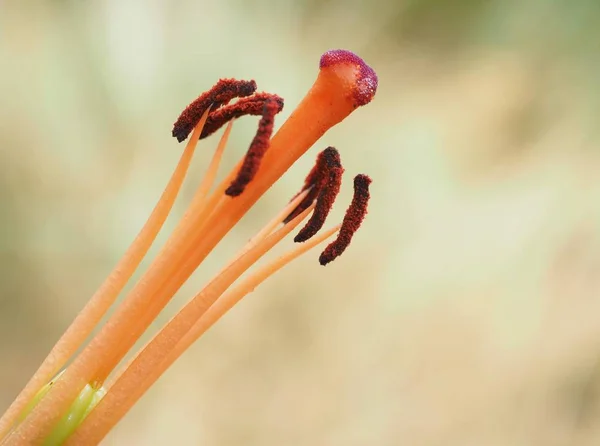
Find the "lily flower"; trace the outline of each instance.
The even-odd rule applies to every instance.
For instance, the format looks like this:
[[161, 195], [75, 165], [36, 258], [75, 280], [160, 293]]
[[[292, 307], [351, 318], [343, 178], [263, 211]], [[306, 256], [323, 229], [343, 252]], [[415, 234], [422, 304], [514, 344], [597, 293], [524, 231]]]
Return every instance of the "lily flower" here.
[[[237, 302], [277, 271], [305, 252], [335, 236], [318, 258], [324, 266], [339, 256], [347, 247], [367, 212], [370, 178], [362, 173], [354, 178], [354, 197], [341, 224], [319, 234], [342, 184], [343, 169], [338, 151], [330, 146], [322, 151], [300, 190], [262, 230], [128, 362], [119, 369], [119, 364], [180, 288], [214, 248], [268, 189], [330, 128], [340, 122], [357, 108], [371, 101], [377, 89], [377, 75], [361, 58], [346, 50], [331, 50], [321, 57], [319, 74], [312, 87], [285, 123], [273, 134], [275, 119], [283, 107], [283, 101], [278, 95], [256, 92], [256, 82], [223, 79], [189, 105], [175, 122], [172, 133], [179, 142], [188, 141], [171, 178], [147, 222], [115, 268], [61, 337], [37, 371], [0, 420], [0, 444], [8, 446], [46, 444], [91, 445], [99, 443], [178, 357]], [[209, 136], [225, 127], [206, 173], [183, 217], [145, 273], [87, 344], [87, 340], [130, 279], [151, 246], [172, 208], [188, 169], [198, 140]], [[214, 185], [220, 160], [227, 144], [234, 119], [247, 115], [260, 116], [258, 128], [245, 156], [220, 184]], [[298, 245], [288, 253], [243, 275], [277, 244], [308, 218], [294, 240]]]

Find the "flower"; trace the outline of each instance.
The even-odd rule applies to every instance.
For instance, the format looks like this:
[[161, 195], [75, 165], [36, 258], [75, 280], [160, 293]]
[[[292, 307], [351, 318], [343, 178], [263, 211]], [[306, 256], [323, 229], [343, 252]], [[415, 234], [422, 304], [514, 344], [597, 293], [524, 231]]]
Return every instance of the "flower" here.
[[[200, 96], [183, 111], [173, 127], [173, 136], [179, 141], [188, 140], [179, 162], [157, 205], [139, 234], [113, 271], [59, 340], [46, 359], [0, 421], [0, 437], [6, 445], [37, 444], [97, 444], [167, 368], [203, 333], [240, 299], [290, 261], [337, 233], [337, 238], [326, 247], [318, 260], [325, 266], [345, 250], [366, 214], [370, 180], [366, 175], [358, 175], [354, 181], [355, 195], [342, 224], [318, 235], [340, 188], [343, 171], [338, 151], [330, 147], [320, 153], [300, 192], [256, 235], [228, 265], [193, 298], [158, 333], [123, 369], [115, 371], [119, 363], [183, 284], [224, 236], [268, 189], [331, 127], [340, 122], [355, 109], [370, 102], [377, 90], [377, 75], [359, 56], [344, 50], [331, 50], [321, 57], [319, 74], [312, 88], [276, 134], [272, 136], [276, 114], [283, 108], [283, 100], [276, 95], [256, 92], [256, 82], [222, 79], [210, 90]], [[75, 354], [113, 303], [149, 249], [171, 209], [187, 171], [198, 140], [209, 136], [226, 125], [206, 174], [184, 216], [146, 272], [103, 326], [79, 354]], [[245, 115], [261, 115], [258, 130], [244, 158], [220, 185], [212, 187], [231, 129], [233, 119]], [[255, 271], [232, 288], [235, 281], [312, 213], [311, 217], [294, 239], [300, 243], [294, 250]], [[53, 380], [70, 358], [74, 361]]]

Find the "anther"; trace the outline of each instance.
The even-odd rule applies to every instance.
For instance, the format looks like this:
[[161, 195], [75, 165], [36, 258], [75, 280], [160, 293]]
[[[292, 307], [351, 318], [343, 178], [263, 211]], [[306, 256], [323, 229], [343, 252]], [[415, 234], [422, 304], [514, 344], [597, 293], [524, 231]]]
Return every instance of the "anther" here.
[[228, 122], [239, 117], [249, 115], [259, 116], [263, 114], [263, 108], [266, 101], [271, 100], [277, 104], [277, 114], [283, 109], [284, 103], [283, 99], [277, 95], [263, 92], [247, 97], [242, 98], [234, 103], [212, 111], [209, 116], [201, 134], [200, 139], [206, 138], [218, 130]]
[[322, 152], [323, 156], [321, 157], [324, 167], [321, 171], [318, 180], [318, 194], [316, 200], [315, 210], [306, 224], [299, 232], [294, 239], [295, 242], [304, 242], [311, 238], [322, 228], [338, 194], [341, 186], [342, 176], [344, 170], [341, 164], [340, 156], [336, 149], [329, 147]]
[[[316, 200], [324, 183], [327, 178], [327, 159], [333, 160], [337, 157], [339, 162], [339, 154], [335, 148], [331, 147], [328, 147], [318, 154], [315, 164], [305, 179], [303, 187], [299, 193], [312, 188], [307, 195], [298, 206], [284, 221], [285, 224], [290, 221], [307, 208]], [[293, 200], [298, 194], [297, 194], [291, 199]]]
[[322, 265], [326, 265], [342, 254], [349, 245], [355, 232], [358, 230], [367, 212], [368, 201], [370, 197], [369, 186], [372, 180], [367, 175], [361, 174], [354, 177], [354, 195], [351, 203], [346, 213], [336, 240], [329, 244], [321, 254], [318, 261]]
[[184, 141], [200, 119], [202, 115], [212, 103], [213, 111], [229, 103], [233, 98], [251, 96], [256, 90], [257, 86], [254, 80], [248, 81], [232, 79], [221, 79], [208, 91], [202, 94], [185, 108], [174, 124], [172, 134], [180, 142]]
[[243, 192], [245, 188], [252, 180], [258, 171], [263, 157], [267, 150], [270, 144], [270, 139], [273, 131], [275, 115], [281, 110], [280, 103], [274, 99], [268, 98], [264, 102], [261, 120], [260, 119], [257, 131], [243, 161], [242, 165], [235, 178], [225, 192], [225, 194], [234, 197], [238, 196]]

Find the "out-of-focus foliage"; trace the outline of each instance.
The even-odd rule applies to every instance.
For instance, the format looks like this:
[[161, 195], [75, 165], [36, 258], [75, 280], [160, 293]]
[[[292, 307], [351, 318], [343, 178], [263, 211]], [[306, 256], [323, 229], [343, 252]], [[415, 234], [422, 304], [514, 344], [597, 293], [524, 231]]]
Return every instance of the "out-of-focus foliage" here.
[[[171, 125], [183, 106], [220, 77], [256, 78], [260, 89], [276, 92], [287, 100], [279, 125], [313, 82], [320, 53], [335, 47], [353, 49], [378, 71], [381, 83], [375, 101], [329, 132], [258, 205], [176, 297], [159, 323], [163, 323], [297, 190], [318, 149], [333, 144], [341, 151], [348, 178], [361, 171], [374, 177], [370, 215], [349, 252], [326, 269], [316, 263], [317, 251], [285, 270], [234, 309], [177, 363], [115, 430], [107, 444], [326, 445], [596, 445], [600, 440], [600, 161], [598, 122], [600, 114], [600, 3], [594, 0], [436, 0], [174, 1], [162, 0], [34, 1], [0, 0], [0, 356], [0, 410], [6, 407], [136, 234], [160, 193], [181, 148], [170, 136]], [[257, 119], [236, 122], [223, 171], [231, 167], [248, 146]], [[173, 217], [182, 215], [216, 140], [203, 142]], [[340, 219], [351, 192], [347, 181], [331, 221]]]

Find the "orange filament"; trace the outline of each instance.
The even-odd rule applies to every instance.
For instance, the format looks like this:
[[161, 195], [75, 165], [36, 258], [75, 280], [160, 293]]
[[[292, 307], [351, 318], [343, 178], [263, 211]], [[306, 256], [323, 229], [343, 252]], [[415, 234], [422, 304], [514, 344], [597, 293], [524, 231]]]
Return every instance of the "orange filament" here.
[[313, 209], [309, 209], [292, 221], [282, 227], [247, 251], [218, 275], [175, 316], [163, 328], [146, 346], [128, 366], [126, 370], [120, 375], [99, 404], [105, 404], [110, 407], [113, 414], [118, 411], [117, 407], [123, 407], [129, 391], [122, 392], [121, 389], [131, 389], [142, 385], [149, 375], [152, 369], [159, 366], [171, 348], [176, 345], [206, 311], [232, 283], [236, 280], [251, 266], [295, 228]]
[[232, 129], [233, 121], [230, 121], [227, 126], [220, 140], [204, 177], [198, 189], [195, 194], [192, 202], [189, 209], [205, 209], [208, 203], [208, 194], [215, 181], [218, 169]]
[[[52, 393], [59, 395], [54, 404], [66, 404], [69, 398], [62, 389], [66, 387], [70, 391], [91, 382], [98, 384], [103, 381], [102, 376], [105, 372], [111, 350], [104, 348], [106, 344], [99, 340], [97, 335], [86, 347], [82, 353], [87, 351], [92, 356], [91, 360], [80, 354], [71, 366], [65, 370], [60, 379], [44, 399], [44, 404]], [[193, 226], [211, 213], [210, 206], [216, 205], [216, 201], [213, 197], [206, 204], [205, 193], [211, 186], [204, 181], [203, 186], [199, 187], [193, 202], [198, 208], [194, 211], [191, 206], [161, 252], [175, 251], [179, 249], [171, 243], [177, 233], [182, 236]], [[130, 319], [126, 322], [116, 320], [114, 314], [99, 332], [114, 333], [118, 331], [121, 340], [128, 339], [129, 329], [137, 319]], [[214, 179], [216, 168], [226, 141], [228, 132], [226, 131], [209, 169], [208, 177]], [[129, 347], [123, 349], [125, 342], [111, 342], [113, 355], [115, 351], [127, 351], [140, 335], [136, 334]], [[8, 439], [9, 443], [19, 435], [24, 423], [30, 419], [28, 417]], [[97, 367], [97, 377], [92, 376], [93, 367]], [[94, 357], [94, 352], [103, 351], [106, 356], [102, 356], [98, 354]], [[41, 404], [35, 407], [34, 412], [43, 408], [45, 406]], [[45, 414], [45, 418], [54, 417], [55, 413]], [[117, 308], [116, 314], [123, 310], [123, 304]], [[155, 304], [153, 307], [157, 313], [164, 305], [159, 308]], [[110, 328], [111, 323], [118, 327], [116, 331]], [[137, 307], [140, 313], [144, 314], [144, 308]], [[148, 317], [144, 318], [140, 315], [140, 320], [147, 321]], [[192, 140], [197, 144], [197, 137]], [[94, 345], [94, 340], [99, 343]], [[115, 365], [118, 360], [113, 360]], [[156, 259], [153, 265], [157, 264]], [[150, 323], [154, 316], [146, 325]], [[82, 379], [82, 375], [87, 377]], [[141, 331], [145, 330], [144, 326]], [[129, 300], [125, 299], [125, 303]]]
[[[258, 232], [255, 236], [250, 239], [241, 251], [241, 252], [236, 255], [233, 260], [228, 263], [218, 274], [220, 274], [249, 250], [263, 240], [273, 232], [278, 225], [282, 224], [285, 216], [289, 214], [290, 210], [297, 206], [300, 201], [302, 200], [306, 192], [302, 192], [298, 197], [293, 200], [281, 211]], [[130, 363], [129, 363], [122, 369], [126, 370]], [[120, 377], [120, 374], [116, 375]]]
[[169, 354], [165, 360], [165, 370], [194, 342], [242, 298], [251, 292], [269, 277], [298, 257], [324, 241], [339, 231], [341, 224], [312, 239], [308, 242], [297, 247], [281, 257], [262, 267], [246, 279], [233, 289], [222, 296], [217, 300], [188, 332]]
[[[226, 128], [220, 140], [204, 177], [195, 193], [188, 211], [182, 219], [190, 218], [191, 211], [196, 211], [208, 216], [205, 210], [209, 209], [208, 199], [207, 195], [214, 182], [221, 159], [229, 137], [233, 123], [231, 120]], [[99, 383], [104, 382], [108, 376], [116, 366], [122, 357], [124, 357], [130, 347], [127, 342], [121, 342], [114, 350], [110, 360], [105, 361], [96, 372], [92, 380]], [[141, 326], [140, 330], [145, 330], [151, 323], [155, 316], [160, 311], [162, 307], [156, 306], [151, 303], [145, 315], [139, 317], [133, 325]], [[135, 342], [136, 337], [132, 335], [127, 339], [131, 339], [131, 343]]]
[[100, 287], [87, 303], [52, 349], [44, 361], [19, 395], [5, 413], [0, 421], [0, 438], [5, 434], [28, 403], [34, 396], [65, 364], [86, 339], [115, 300], [135, 271], [151, 246], [171, 210], [187, 172], [201, 132], [210, 110], [206, 109], [185, 148], [168, 184], [147, 221], [124, 255]]
[[[104, 398], [81, 424], [66, 444], [73, 446], [80, 444], [83, 440], [95, 443], [100, 442], [105, 436], [158, 379], [195, 341], [211, 327], [228, 311], [245, 296], [251, 292], [268, 278], [295, 259], [324, 241], [338, 231], [341, 226], [337, 226], [291, 251], [259, 269], [235, 287], [219, 297], [191, 327], [168, 352], [161, 351], [162, 360], [144, 368], [138, 367], [138, 374], [134, 374], [134, 369], [127, 368], [121, 377], [110, 387]], [[141, 368], [146, 376], [144, 380], [140, 379], [139, 371]], [[134, 375], [128, 381], [124, 374]]]
[[163, 372], [193, 343], [240, 300], [252, 291], [269, 277], [298, 257], [324, 241], [339, 231], [341, 226], [338, 225], [306, 243], [295, 248], [289, 252], [261, 268], [243, 281], [237, 286], [219, 298], [194, 325], [182, 339], [178, 342], [165, 359]]
[[283, 223], [286, 224], [285, 217], [289, 214], [291, 210], [296, 208], [304, 199], [308, 193], [311, 191], [309, 190], [298, 193], [296, 197], [295, 197], [262, 229], [247, 243], [246, 247], [244, 247], [244, 251], [248, 249], [252, 246], [260, 241], [270, 234], [278, 225]]
[[[284, 215], [287, 215], [290, 211], [302, 198], [301, 197], [290, 203], [256, 235], [250, 240], [239, 255], [234, 259], [237, 260], [245, 252], [268, 236], [282, 220]], [[97, 382], [104, 382], [117, 365], [119, 361], [123, 358], [129, 349], [127, 342], [122, 342], [113, 352], [111, 358], [104, 363], [94, 376], [93, 380]], [[151, 303], [146, 313], [138, 318], [131, 326], [143, 327], [140, 329], [145, 329], [155, 319], [152, 317], [160, 311], [159, 305]], [[135, 342], [136, 338], [130, 335], [131, 342]]]

